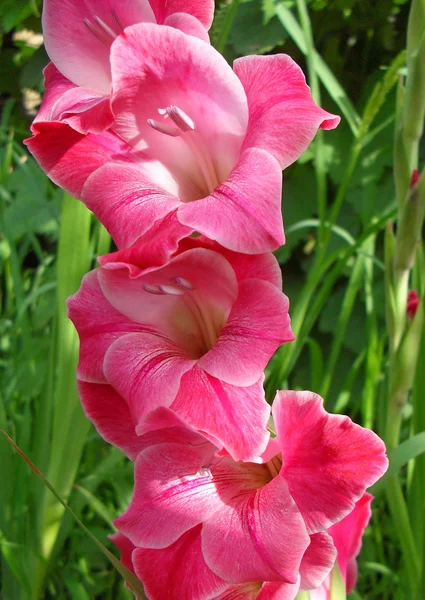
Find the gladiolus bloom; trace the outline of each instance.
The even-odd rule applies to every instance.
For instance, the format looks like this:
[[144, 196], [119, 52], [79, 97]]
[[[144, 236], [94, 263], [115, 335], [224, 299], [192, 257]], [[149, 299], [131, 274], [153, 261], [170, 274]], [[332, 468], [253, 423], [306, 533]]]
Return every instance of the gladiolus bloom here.
[[347, 417], [325, 413], [320, 397], [310, 392], [279, 392], [273, 405], [273, 413], [277, 437], [272, 439], [262, 458], [263, 463], [235, 462], [230, 456], [217, 456], [217, 448], [201, 437], [197, 443], [183, 438], [145, 448], [135, 462], [135, 491], [129, 508], [115, 523], [119, 531], [133, 548], [129, 554], [134, 571], [144, 584], [151, 600], [173, 598], [205, 600], [209, 599], [294, 598], [299, 589], [316, 589], [332, 569], [336, 556], [331, 537], [325, 530], [348, 514], [368, 487], [384, 473], [387, 467], [384, 444], [374, 433], [355, 424]]
[[204, 0], [200, 2], [193, 0], [113, 0], [44, 0], [42, 23], [46, 50], [52, 62], [45, 71], [46, 96], [41, 110], [35, 121], [63, 121], [82, 133], [90, 132], [99, 133], [113, 123], [113, 114], [110, 107], [111, 77], [110, 52], [113, 41], [130, 25], [138, 23], [157, 23], [176, 28], [210, 43], [207, 31], [211, 24], [214, 10], [214, 0]]
[[[373, 499], [372, 495], [365, 493], [361, 499], [357, 502], [352, 512], [350, 513], [341, 521], [332, 526], [328, 531], [332, 538], [337, 551], [337, 562], [344, 582], [345, 582], [347, 594], [351, 592], [355, 587], [357, 579], [357, 564], [356, 559], [361, 549], [364, 531], [368, 524], [372, 515], [371, 506]], [[310, 600], [331, 600], [331, 577], [329, 576], [318, 589], [310, 592]]]
[[[69, 300], [69, 315], [78, 330], [81, 342], [78, 379], [89, 384], [98, 384], [94, 391], [90, 386], [90, 404], [96, 391], [101, 407], [107, 383], [127, 401], [138, 435], [160, 426], [154, 417], [159, 406], [169, 408], [190, 426], [209, 435], [220, 446], [224, 446], [235, 459], [252, 460], [263, 452], [268, 440], [267, 424], [270, 410], [265, 400], [262, 384], [264, 368], [278, 346], [293, 339], [288, 312], [288, 300], [281, 290], [281, 275], [277, 260], [271, 255], [247, 256], [231, 252], [203, 237], [182, 239], [177, 250], [168, 249], [158, 262], [159, 251], [149, 258], [153, 245], [142, 244], [100, 259], [102, 267], [84, 276], [81, 290]], [[82, 386], [80, 393], [84, 405], [86, 387]], [[169, 244], [169, 238], [162, 238], [165, 245]]]
[[[78, 133], [66, 124], [48, 120], [44, 108], [33, 126], [34, 137], [28, 141], [28, 146], [43, 168], [54, 181], [83, 200], [104, 224], [120, 248], [131, 245], [150, 228], [155, 220], [175, 211], [179, 221], [193, 231], [197, 231], [233, 250], [246, 253], [264, 253], [275, 249], [284, 242], [281, 214], [281, 171], [297, 159], [308, 146], [319, 128], [332, 129], [338, 124], [340, 118], [319, 108], [313, 101], [301, 69], [286, 55], [252, 56], [235, 60], [234, 71], [216, 50], [201, 40], [170, 27], [143, 23], [128, 27], [111, 45], [110, 58], [112, 81], [111, 105], [114, 121], [109, 130], [98, 135]], [[134, 220], [138, 223], [124, 240], [119, 232]], [[47, 92], [45, 102], [50, 105], [56, 83], [52, 75], [53, 91]]]

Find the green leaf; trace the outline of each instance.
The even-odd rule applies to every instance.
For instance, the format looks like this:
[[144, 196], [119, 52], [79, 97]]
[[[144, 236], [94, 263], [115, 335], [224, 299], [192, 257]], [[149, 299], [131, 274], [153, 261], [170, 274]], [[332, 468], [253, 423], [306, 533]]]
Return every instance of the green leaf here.
[[122, 564], [86, 527], [69, 506], [59, 495], [47, 479], [26, 455], [8, 435], [4, 430], [0, 430], [6, 439], [30, 467], [33, 471], [42, 481], [68, 513], [70, 513], [78, 525], [86, 534], [98, 547], [115, 568], [123, 577], [127, 582], [140, 600], [146, 600], [142, 584], [133, 573]]
[[385, 474], [370, 490], [372, 494], [376, 495], [384, 488], [387, 481], [390, 477], [397, 475], [402, 468], [407, 465], [409, 461], [425, 452], [425, 430], [424, 432], [419, 433], [402, 443], [389, 454], [389, 466], [388, 470]]

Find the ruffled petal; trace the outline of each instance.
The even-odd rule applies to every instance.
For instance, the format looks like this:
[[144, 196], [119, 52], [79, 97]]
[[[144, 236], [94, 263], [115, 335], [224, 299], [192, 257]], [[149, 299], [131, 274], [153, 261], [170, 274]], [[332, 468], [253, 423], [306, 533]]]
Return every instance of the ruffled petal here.
[[[83, 191], [83, 201], [94, 213], [105, 226], [119, 247], [126, 247], [132, 244], [152, 227], [156, 221], [163, 219], [169, 212], [174, 212], [181, 203], [177, 198], [167, 194], [147, 177], [140, 168], [129, 164], [108, 163], [92, 174], [87, 181]], [[164, 176], [159, 165], [157, 165], [158, 176]]]
[[135, 572], [132, 560], [132, 554], [135, 549], [135, 547], [128, 538], [119, 532], [108, 536], [111, 541], [117, 546], [120, 551], [120, 560], [124, 566], [126, 566], [129, 570], [135, 574]]
[[65, 122], [81, 134], [92, 133], [97, 134], [101, 133], [112, 125], [114, 118], [110, 108], [110, 102], [109, 98], [91, 91], [85, 88], [74, 87], [64, 92], [52, 108], [51, 116], [51, 120]]
[[[103, 94], [109, 94], [111, 81], [109, 57], [111, 44], [115, 36], [120, 34], [125, 27], [140, 22], [155, 22], [155, 18], [148, 0], [78, 0], [44, 0], [42, 23], [46, 50], [49, 56], [63, 75], [79, 86], [88, 88]], [[106, 33], [108, 28], [112, 34]]]
[[171, 15], [175, 13], [185, 13], [191, 15], [200, 21], [205, 28], [209, 29], [212, 23], [214, 12], [214, 0], [202, 0], [201, 2], [198, 0], [168, 0], [165, 2], [162, 0], [149, 0], [151, 6], [156, 18], [157, 22], [161, 24]]
[[206, 564], [202, 555], [200, 536], [201, 526], [197, 526], [186, 533], [169, 547], [162, 550], [149, 550], [142, 548], [138, 548], [131, 554], [136, 573], [143, 583], [150, 600], [208, 600], [216, 597], [226, 585], [223, 581], [212, 572]]
[[180, 221], [234, 251], [250, 254], [265, 253], [276, 249], [285, 242], [282, 223], [281, 206], [282, 174], [280, 166], [270, 153], [258, 148], [249, 148], [242, 155], [238, 163], [226, 181], [217, 187], [212, 194], [207, 197], [184, 204], [177, 210]]
[[187, 35], [191, 35], [200, 39], [209, 45], [210, 41], [209, 36], [205, 28], [198, 19], [189, 14], [183, 12], [179, 12], [170, 15], [164, 20], [164, 25], [170, 26], [180, 30]]
[[78, 389], [80, 398], [85, 412], [87, 416], [94, 424], [101, 437], [121, 450], [132, 460], [135, 460], [140, 451], [145, 448], [147, 442], [136, 434], [135, 428], [128, 405], [125, 401], [111, 386], [103, 384], [96, 384], [78, 381]]
[[354, 589], [357, 578], [357, 569], [356, 558], [360, 552], [362, 544], [362, 537], [372, 515], [371, 506], [373, 499], [371, 494], [365, 493], [356, 504], [352, 512], [339, 522], [334, 525], [329, 529], [329, 533], [332, 537], [338, 552], [338, 564], [343, 578], [346, 583], [347, 593], [350, 593]]
[[[134, 274], [138, 274], [142, 271], [152, 270], [167, 263], [171, 257], [177, 250], [179, 245], [179, 241], [193, 232], [190, 229], [182, 225], [178, 220], [175, 212], [170, 212], [163, 219], [159, 219], [151, 226], [149, 230], [136, 240], [133, 246], [126, 246], [124, 242], [122, 245], [123, 249], [116, 252], [98, 257], [99, 264], [107, 269], [112, 269], [114, 265], [127, 265], [130, 275], [134, 270]], [[116, 236], [120, 242], [132, 240], [134, 235], [138, 234], [138, 228], [128, 230], [128, 238], [121, 230], [116, 232]], [[117, 246], [121, 246], [116, 240]]]
[[306, 590], [311, 590], [319, 587], [330, 573], [335, 563], [337, 553], [331, 537], [328, 533], [322, 532], [310, 536], [311, 542], [304, 555], [300, 566], [301, 582], [301, 589]]
[[296, 583], [292, 584], [288, 583], [266, 582], [262, 587], [260, 592], [257, 597], [257, 600], [293, 600], [295, 599], [300, 588], [300, 578], [298, 577]]
[[305, 551], [310, 542], [303, 520], [283, 478], [275, 478], [265, 486], [253, 491], [238, 496], [217, 512], [204, 524], [202, 535], [202, 548], [206, 562], [213, 571], [228, 582], [239, 583], [258, 581], [281, 581], [293, 584], [297, 582], [300, 564]]
[[202, 439], [192, 443], [187, 442], [183, 436], [179, 443], [161, 444], [146, 449], [137, 458], [135, 466], [135, 487], [132, 500], [126, 512], [114, 522], [115, 526], [128, 537], [135, 545], [150, 548], [164, 548], [175, 542], [179, 537], [192, 528], [206, 520], [224, 505], [220, 490], [205, 465], [209, 464], [216, 451], [216, 447]]
[[279, 391], [273, 405], [273, 414], [280, 444], [282, 449], [283, 463], [281, 474], [287, 482], [292, 495], [304, 517], [309, 533], [316, 533], [327, 529], [353, 510], [355, 503], [364, 493], [366, 489], [377, 481], [386, 471], [388, 464], [384, 443], [375, 433], [354, 423], [347, 416], [328, 414], [323, 407], [321, 397], [311, 392]]
[[239, 283], [239, 293], [238, 298], [232, 309], [226, 324], [213, 348], [199, 360], [199, 366], [211, 375], [229, 384], [240, 386], [246, 386], [253, 385], [261, 376], [268, 362], [275, 351], [282, 343], [293, 341], [294, 337], [292, 332], [288, 313], [289, 303], [288, 298], [271, 284], [258, 280], [246, 280]]
[[140, 325], [131, 321], [113, 307], [105, 297], [99, 285], [99, 268], [84, 276], [80, 289], [68, 299], [68, 315], [74, 324], [78, 332], [80, 340], [80, 347], [79, 362], [77, 370], [77, 375], [80, 380], [95, 383], [106, 383], [103, 367], [105, 353], [113, 342], [124, 334], [140, 330]]
[[222, 446], [227, 450], [234, 460], [241, 460], [248, 461], [256, 459], [265, 450], [269, 437], [267, 426], [270, 412], [270, 408], [265, 399], [262, 383], [262, 378], [254, 385], [242, 388], [227, 384], [209, 375], [196, 365], [182, 377], [179, 392], [171, 408], [183, 419], [193, 427], [215, 438], [217, 446]]
[[34, 136], [25, 140], [26, 145], [44, 171], [52, 181], [69, 192], [74, 196], [80, 197], [84, 185], [88, 177], [97, 169], [114, 158], [121, 156], [125, 159], [129, 147], [110, 132], [104, 132], [99, 135], [90, 134], [86, 135], [81, 134], [65, 123], [39, 121], [33, 125]]
[[193, 237], [187, 237], [181, 240], [179, 247], [180, 251], [183, 252], [196, 247], [202, 247], [219, 253], [226, 258], [232, 267], [236, 275], [237, 281], [242, 281], [246, 279], [260, 279], [269, 282], [280, 290], [282, 289], [282, 273], [278, 262], [274, 255], [270, 253], [251, 255], [244, 254], [232, 251], [203, 235]]
[[170, 407], [177, 394], [183, 374], [190, 370], [196, 361], [189, 359], [175, 343], [164, 337], [147, 333], [132, 333], [123, 336], [116, 340], [109, 348], [105, 356], [104, 365], [104, 370], [107, 381], [122, 395], [129, 404], [136, 427], [136, 431], [140, 436], [147, 431], [144, 425], [144, 419], [153, 410], [161, 406]]
[[306, 84], [304, 74], [297, 64], [287, 55], [279, 54], [270, 56], [250, 56], [237, 59], [234, 63], [234, 71], [240, 79], [247, 95], [250, 114], [247, 136], [244, 143], [244, 148], [257, 147], [268, 151], [277, 159], [283, 169], [298, 159], [312, 141], [319, 127], [323, 129], [334, 129], [338, 124], [341, 118], [325, 111], [316, 105], [311, 96], [310, 89]]

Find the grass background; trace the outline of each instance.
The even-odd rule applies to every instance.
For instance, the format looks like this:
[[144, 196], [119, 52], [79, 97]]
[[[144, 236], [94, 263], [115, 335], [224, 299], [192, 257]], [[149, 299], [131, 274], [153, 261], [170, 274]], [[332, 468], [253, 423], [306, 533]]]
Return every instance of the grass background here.
[[[220, 1], [210, 39], [229, 61], [244, 54], [285, 52], [291, 55], [305, 70], [315, 98], [327, 109], [344, 117], [338, 130], [319, 134], [307, 152], [284, 173], [283, 211], [287, 242], [276, 254], [283, 270], [285, 291], [290, 298], [297, 341], [278, 350], [267, 369], [266, 390], [271, 400], [276, 388], [310, 389], [324, 395], [327, 410], [349, 414], [351, 418], [384, 436], [388, 387], [388, 331], [385, 319], [386, 270], [383, 239], [397, 216], [393, 161], [398, 81], [406, 72], [406, 33], [410, 2], [403, 0], [280, 0]], [[36, 0], [3, 0], [0, 6], [1, 39], [0, 62], [0, 304], [0, 424], [36, 464], [96, 537], [108, 546], [112, 519], [125, 509], [132, 492], [132, 466], [119, 452], [102, 441], [82, 413], [74, 385], [78, 346], [76, 334], [66, 318], [64, 299], [78, 288], [82, 275], [95, 265], [96, 256], [111, 249], [109, 236], [83, 205], [65, 195], [46, 178], [22, 144], [43, 92], [41, 69], [48, 63], [40, 32], [41, 1]], [[1, 596], [4, 600], [73, 599], [124, 599], [133, 597], [123, 586], [121, 576], [4, 439], [0, 439], [0, 510]], [[373, 520], [366, 533], [359, 563], [359, 582], [352, 599], [403, 600], [425, 597], [423, 574], [413, 583], [411, 562], [421, 565], [424, 557], [425, 439], [425, 338], [423, 334], [413, 390], [402, 414], [401, 445], [392, 459], [413, 539], [403, 538], [403, 517], [390, 516], [383, 484], [376, 487]], [[423, 247], [418, 247], [411, 285], [424, 294]], [[419, 149], [419, 164], [423, 164], [423, 146]]]

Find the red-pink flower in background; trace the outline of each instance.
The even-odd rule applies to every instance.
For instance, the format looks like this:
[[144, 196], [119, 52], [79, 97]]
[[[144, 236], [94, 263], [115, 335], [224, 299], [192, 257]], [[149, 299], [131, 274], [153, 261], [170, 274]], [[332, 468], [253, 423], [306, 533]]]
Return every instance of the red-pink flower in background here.
[[107, 384], [127, 401], [138, 435], [162, 424], [153, 417], [158, 406], [169, 408], [193, 428], [207, 433], [236, 459], [252, 460], [263, 452], [269, 437], [267, 426], [270, 410], [265, 400], [262, 384], [264, 368], [278, 346], [293, 339], [288, 312], [288, 300], [281, 290], [281, 273], [276, 259], [271, 255], [248, 256], [229, 251], [203, 237], [182, 239], [176, 249], [159, 227], [157, 243], [163, 246], [162, 251], [153, 252], [154, 244], [142, 244], [99, 259], [102, 267], [85, 276], [80, 291], [69, 300], [69, 314], [79, 333], [81, 342], [78, 379], [91, 385], [80, 387], [82, 402], [86, 404], [86, 394], [101, 407]]
[[[332, 538], [337, 551], [337, 563], [346, 586], [346, 590], [347, 594], [353, 590], [356, 584], [357, 578], [357, 564], [356, 559], [361, 549], [363, 535], [372, 515], [371, 506], [373, 499], [372, 495], [365, 493], [362, 498], [356, 502], [354, 509], [341, 521], [332, 526], [328, 531]], [[331, 577], [329, 576], [318, 589], [310, 592], [310, 596], [311, 600], [331, 600]]]
[[368, 487], [384, 473], [387, 467], [384, 444], [373, 432], [353, 423], [348, 417], [325, 413], [320, 397], [310, 392], [279, 392], [272, 407], [277, 437], [272, 439], [262, 458], [262, 463], [236, 462], [226, 455], [217, 456], [217, 448], [201, 437], [198, 442], [184, 437], [147, 447], [139, 454], [135, 464], [135, 491], [129, 508], [115, 523], [119, 531], [133, 546], [131, 561], [136, 574], [144, 584], [151, 600], [173, 598], [206, 600], [212, 598], [294, 598], [299, 589], [316, 589], [332, 569], [336, 556], [331, 536], [325, 531], [349, 513]]
[[[308, 146], [319, 128], [331, 129], [337, 126], [340, 118], [319, 108], [313, 101], [301, 69], [286, 55], [252, 56], [235, 60], [234, 71], [217, 51], [209, 45], [174, 28], [143, 23], [128, 27], [112, 44], [110, 51], [112, 82], [111, 107], [115, 119], [109, 130], [101, 133], [102, 123], [96, 125], [98, 134], [83, 135], [65, 123], [49, 118], [55, 111], [50, 106], [61, 106], [60, 77], [52, 68], [47, 73], [49, 86], [44, 105], [33, 127], [34, 137], [27, 142], [31, 151], [51, 178], [74, 195], [80, 197], [105, 225], [120, 248], [131, 245], [152, 226], [153, 221], [175, 211], [180, 222], [233, 250], [246, 253], [263, 253], [275, 249], [284, 243], [281, 213], [281, 171], [296, 160]], [[130, 232], [128, 223], [137, 223]], [[121, 234], [123, 227], [127, 232], [125, 239]]]

